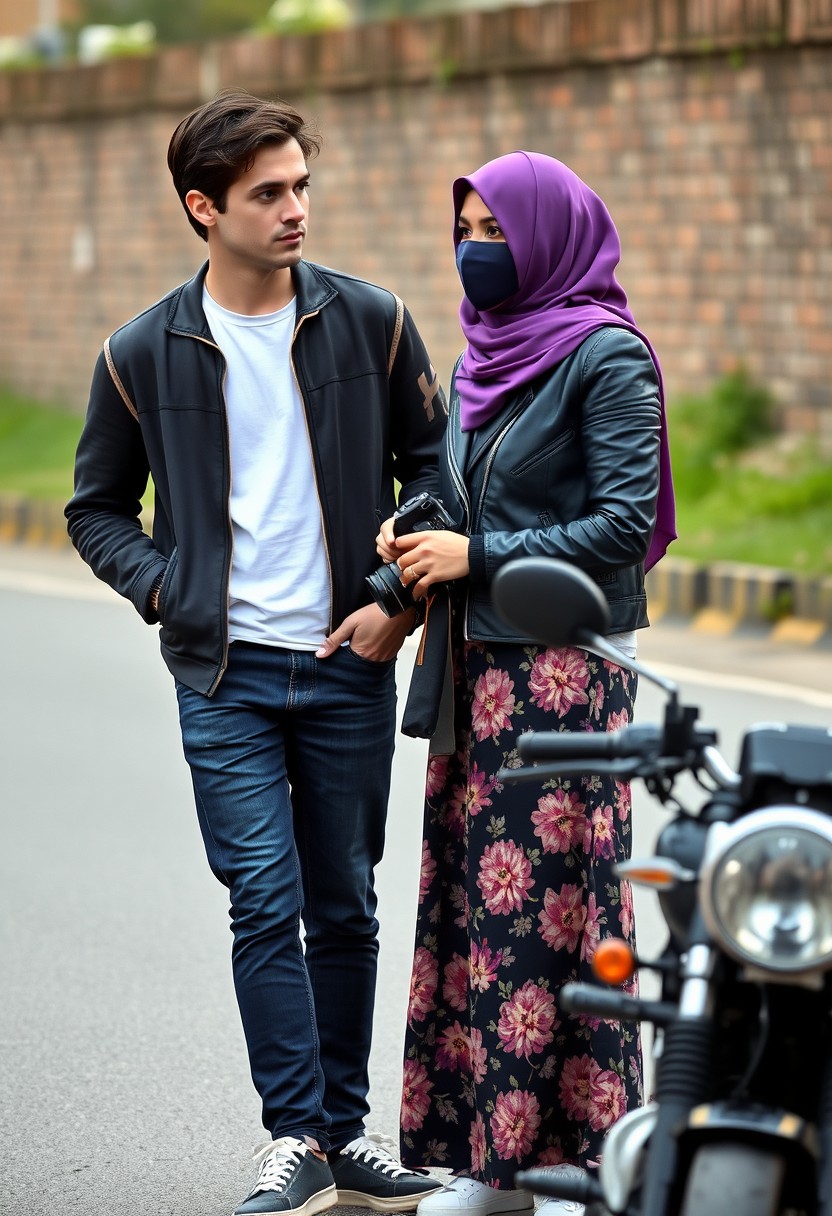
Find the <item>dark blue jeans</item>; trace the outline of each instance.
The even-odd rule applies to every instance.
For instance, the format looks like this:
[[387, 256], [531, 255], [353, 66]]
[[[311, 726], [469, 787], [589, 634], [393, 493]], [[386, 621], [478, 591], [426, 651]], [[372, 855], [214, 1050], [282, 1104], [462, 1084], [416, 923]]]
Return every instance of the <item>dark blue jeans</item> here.
[[312, 654], [237, 642], [231, 645], [227, 670], [211, 699], [177, 683], [184, 752], [192, 774], [198, 816], [211, 870], [230, 891], [234, 980], [255, 1086], [263, 1102], [263, 1123], [272, 1136], [312, 1136], [324, 1148], [339, 1148], [364, 1131], [378, 946], [374, 868], [382, 856], [395, 726], [395, 664], [365, 661], [346, 647], [322, 661]]

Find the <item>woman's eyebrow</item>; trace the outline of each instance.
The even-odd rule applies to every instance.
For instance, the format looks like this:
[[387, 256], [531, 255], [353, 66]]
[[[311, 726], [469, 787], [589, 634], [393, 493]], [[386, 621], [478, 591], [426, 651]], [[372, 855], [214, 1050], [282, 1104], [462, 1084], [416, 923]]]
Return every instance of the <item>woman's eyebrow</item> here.
[[[486, 224], [493, 224], [499, 227], [498, 222], [494, 216], [489, 215], [481, 217], [478, 222]], [[473, 226], [462, 213], [457, 220], [458, 225], [464, 224], [469, 227]]]

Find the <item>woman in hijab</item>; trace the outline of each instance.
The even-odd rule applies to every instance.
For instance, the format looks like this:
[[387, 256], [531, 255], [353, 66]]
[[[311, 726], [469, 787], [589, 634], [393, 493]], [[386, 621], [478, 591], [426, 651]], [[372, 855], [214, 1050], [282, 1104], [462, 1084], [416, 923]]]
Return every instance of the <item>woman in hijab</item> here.
[[[619, 237], [603, 201], [565, 165], [545, 155], [515, 151], [454, 182], [454, 241], [464, 296], [459, 315], [467, 345], [454, 370], [441, 495], [459, 531], [427, 531], [395, 539], [390, 520], [380, 529], [379, 552], [399, 565], [405, 584], [430, 607], [438, 588], [450, 583], [454, 722], [444, 742], [434, 736], [428, 770], [418, 919], [406, 1038], [401, 1122], [402, 1158], [409, 1166], [440, 1166], [453, 1171], [447, 1187], [420, 1202], [419, 1216], [533, 1212], [533, 1196], [513, 1188], [516, 1170], [547, 1164], [597, 1165], [607, 1128], [642, 1100], [640, 1043], [633, 1026], [564, 1014], [557, 1001], [563, 983], [588, 979], [597, 943], [611, 936], [634, 944], [631, 891], [613, 870], [631, 852], [630, 786], [601, 776], [503, 786], [495, 776], [503, 766], [517, 766], [517, 736], [528, 730], [608, 731], [632, 721], [636, 675], [577, 648], [550, 649], [515, 635], [490, 604], [489, 585], [501, 565], [523, 555], [546, 555], [576, 564], [594, 578], [610, 603], [611, 638], [628, 657], [636, 657], [636, 631], [648, 624], [643, 576], [676, 535], [660, 366], [650, 344], [637, 327], [615, 273], [620, 257]], [[549, 1199], [547, 1212], [575, 1209]]]

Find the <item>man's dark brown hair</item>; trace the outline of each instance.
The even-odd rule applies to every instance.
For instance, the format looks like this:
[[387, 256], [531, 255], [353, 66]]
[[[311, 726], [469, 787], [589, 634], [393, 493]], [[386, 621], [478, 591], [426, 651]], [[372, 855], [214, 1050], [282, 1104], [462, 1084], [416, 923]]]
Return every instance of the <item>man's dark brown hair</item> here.
[[207, 228], [191, 215], [184, 198], [190, 190], [198, 190], [213, 202], [218, 211], [225, 212], [228, 188], [251, 167], [259, 150], [266, 145], [279, 146], [294, 138], [308, 161], [320, 148], [320, 136], [293, 108], [283, 101], [258, 98], [244, 91], [228, 90], [194, 111], [179, 123], [170, 140], [167, 160], [174, 184], [191, 225], [203, 240], [207, 240]]

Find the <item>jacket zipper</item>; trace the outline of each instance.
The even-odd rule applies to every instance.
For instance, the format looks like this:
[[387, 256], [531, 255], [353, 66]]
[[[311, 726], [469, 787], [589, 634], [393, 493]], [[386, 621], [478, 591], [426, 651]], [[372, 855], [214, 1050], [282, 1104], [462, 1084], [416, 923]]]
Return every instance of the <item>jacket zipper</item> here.
[[[491, 472], [498, 449], [505, 436], [523, 412], [524, 401], [514, 414], [510, 417], [494, 440], [488, 454], [475, 516], [470, 515], [470, 503], [469, 506], [469, 518], [471, 527], [482, 518], [486, 493]], [[469, 640], [470, 609], [470, 594], [466, 589], [466, 597], [464, 619], [464, 633], [465, 641]]]
[[227, 668], [229, 652], [230, 581], [230, 575], [233, 563], [234, 540], [230, 509], [230, 501], [232, 480], [231, 475], [231, 446], [225, 386], [227, 377], [227, 361], [216, 343], [195, 334], [189, 336], [216, 350], [224, 362], [221, 389], [221, 399], [226, 435], [226, 447], [228, 462], [228, 486], [226, 502], [226, 518], [229, 542], [229, 557], [225, 577], [225, 593], [226, 607], [224, 623], [221, 663], [216, 675], [206, 695], [210, 698], [216, 690]]
[[318, 469], [310, 430], [307, 403], [300, 384], [295, 365], [293, 354], [294, 345], [301, 326], [307, 319], [319, 315], [320, 308], [312, 312], [302, 315], [297, 322], [293, 335], [290, 351], [290, 367], [303, 408], [303, 412], [317, 494], [321, 524], [321, 529], [328, 572], [329, 582], [329, 611], [328, 615], [330, 632], [336, 627], [333, 620], [334, 604], [334, 583], [329, 545], [322, 503], [323, 503], [318, 476]]

